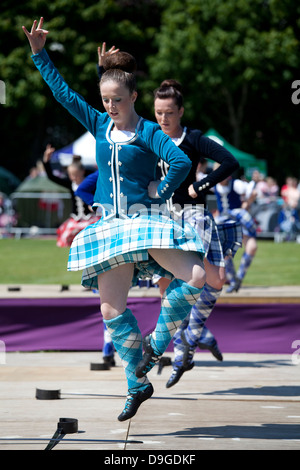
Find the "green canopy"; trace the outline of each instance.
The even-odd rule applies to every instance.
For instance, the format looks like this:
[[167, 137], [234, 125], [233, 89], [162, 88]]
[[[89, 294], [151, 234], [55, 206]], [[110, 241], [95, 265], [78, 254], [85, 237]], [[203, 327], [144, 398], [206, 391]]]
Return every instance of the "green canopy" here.
[[0, 169], [0, 192], [7, 194], [5, 195], [10, 195], [20, 183], [20, 181], [15, 175], [5, 168], [1, 166]]
[[211, 128], [204, 135], [210, 138], [226, 148], [238, 161], [240, 165], [240, 167], [244, 168], [246, 178], [247, 177], [251, 177], [253, 171], [257, 170], [266, 176], [267, 174], [267, 165], [266, 160], [258, 159], [253, 155], [240, 150], [235, 147], [226, 141], [215, 129]]
[[18, 215], [18, 227], [28, 227], [35, 226], [43, 228], [57, 228], [62, 222], [68, 218], [71, 211], [71, 206], [70, 199], [65, 197], [71, 193], [68, 189], [51, 181], [46, 175], [40, 175], [33, 178], [27, 178], [20, 184], [12, 195], [14, 202], [14, 206]]
[[69, 191], [68, 189], [51, 181], [47, 176], [36, 176], [38, 177], [25, 179], [21, 184], [17, 187], [16, 192], [43, 192], [64, 193], [68, 193]]

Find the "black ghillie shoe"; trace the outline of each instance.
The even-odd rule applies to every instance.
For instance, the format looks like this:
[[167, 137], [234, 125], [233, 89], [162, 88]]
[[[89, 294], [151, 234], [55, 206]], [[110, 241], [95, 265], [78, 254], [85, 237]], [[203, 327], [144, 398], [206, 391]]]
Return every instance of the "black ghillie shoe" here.
[[108, 364], [112, 367], [116, 365], [115, 361], [114, 356], [103, 356], [103, 362]]
[[192, 362], [186, 367], [179, 367], [175, 369], [173, 369], [172, 373], [167, 383], [166, 384], [166, 388], [169, 388], [176, 384], [179, 381], [183, 374], [185, 372], [192, 369], [194, 366], [194, 362]]
[[229, 293], [238, 292], [239, 288], [240, 289], [242, 281], [240, 279], [236, 278], [234, 282], [230, 283], [229, 287], [227, 288], [226, 293]]
[[195, 349], [195, 347], [191, 346], [186, 339], [184, 332], [184, 331], [185, 330], [181, 331], [181, 340], [184, 348], [183, 352], [182, 361], [182, 366], [186, 369], [184, 370], [188, 370], [187, 367], [189, 367], [190, 363], [192, 362], [193, 356]]
[[209, 350], [215, 358], [219, 361], [223, 361], [223, 356], [217, 345], [217, 341], [214, 339], [213, 343], [208, 345], [204, 343], [198, 342], [197, 346], [201, 349], [205, 350]]
[[136, 377], [141, 378], [145, 376], [155, 365], [155, 364], [159, 362], [161, 356], [156, 355], [154, 352], [152, 347], [150, 343], [151, 335], [149, 335], [144, 338], [143, 342], [144, 352], [142, 360], [139, 362], [136, 368], [135, 373]]
[[151, 397], [153, 393], [153, 388], [152, 384], [149, 384], [146, 389], [133, 393], [128, 393], [126, 401], [125, 406], [122, 412], [118, 417], [119, 422], [120, 421], [124, 421], [133, 417], [136, 413], [139, 407], [143, 402]]

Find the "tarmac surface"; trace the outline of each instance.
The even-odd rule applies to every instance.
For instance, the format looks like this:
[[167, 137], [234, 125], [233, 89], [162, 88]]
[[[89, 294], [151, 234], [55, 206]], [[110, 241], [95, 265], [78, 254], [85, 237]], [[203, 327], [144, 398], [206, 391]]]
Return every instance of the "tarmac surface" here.
[[[173, 369], [166, 365], [158, 375], [158, 365], [148, 375], [155, 390], [152, 398], [143, 403], [134, 417], [126, 422], [118, 422], [117, 417], [122, 410], [126, 399], [126, 384], [124, 372], [120, 360], [116, 358], [116, 366], [106, 370], [91, 370], [91, 364], [103, 363], [101, 352], [0, 352], [0, 450], [44, 450], [57, 430], [58, 423], [61, 418], [72, 418], [78, 421], [78, 432], [58, 437], [52, 451], [71, 450], [93, 450], [102, 451], [103, 459], [111, 459], [103, 463], [111, 463], [121, 455], [129, 457], [136, 455], [140, 456], [139, 461], [131, 460], [131, 466], [142, 464], [179, 463], [182, 453], [192, 460], [196, 454], [197, 465], [201, 463], [199, 450], [300, 450], [300, 344], [299, 340], [299, 351], [289, 355], [275, 354], [224, 354], [223, 362], [217, 362], [209, 352], [195, 353], [195, 368], [184, 374], [179, 383], [168, 390], [165, 385]], [[293, 302], [300, 302], [299, 287], [281, 289], [265, 288], [264, 293], [245, 288], [233, 296], [223, 295], [219, 301], [237, 301], [242, 298], [265, 299], [270, 302], [278, 297]], [[10, 291], [7, 286], [0, 286], [0, 297], [29, 297], [59, 295], [60, 286], [21, 286], [20, 291]], [[59, 398], [51, 400], [36, 399], [36, 389], [59, 391]], [[79, 287], [72, 286], [59, 296], [90, 295]], [[131, 291], [131, 295], [157, 295], [157, 289]], [[166, 462], [164, 452], [171, 456], [173, 461]], [[167, 357], [173, 358], [173, 353], [166, 353]]]

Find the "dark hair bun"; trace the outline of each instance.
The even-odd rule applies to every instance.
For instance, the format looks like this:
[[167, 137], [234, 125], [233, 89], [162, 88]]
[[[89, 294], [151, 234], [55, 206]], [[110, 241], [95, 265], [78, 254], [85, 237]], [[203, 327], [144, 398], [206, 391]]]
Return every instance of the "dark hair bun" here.
[[182, 87], [180, 83], [177, 80], [173, 79], [165, 79], [160, 85], [160, 89], [164, 88], [168, 88], [172, 87], [177, 90], [181, 93], [182, 93]]
[[135, 58], [130, 54], [126, 52], [119, 51], [109, 56], [104, 60], [103, 67], [105, 71], [112, 69], [119, 69], [125, 72], [131, 73], [135, 72], [137, 68], [137, 64]]

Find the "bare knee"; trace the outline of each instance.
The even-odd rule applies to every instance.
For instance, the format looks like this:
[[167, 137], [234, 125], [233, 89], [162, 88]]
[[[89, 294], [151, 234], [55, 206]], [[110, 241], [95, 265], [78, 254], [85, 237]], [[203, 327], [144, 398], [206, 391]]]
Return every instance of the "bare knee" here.
[[130, 286], [133, 273], [133, 264], [126, 264], [102, 273], [98, 275], [98, 286], [101, 303], [100, 308], [104, 319], [109, 320], [118, 316], [126, 310], [128, 293]]
[[206, 282], [208, 285], [217, 290], [221, 290], [225, 284], [226, 280], [225, 268], [215, 265], [210, 264], [208, 260], [206, 258], [205, 260]]
[[257, 243], [255, 238], [251, 238], [246, 246], [246, 250], [245, 251], [251, 256], [255, 256], [255, 255], [257, 251]]
[[255, 237], [246, 238], [244, 242], [245, 250], [246, 253], [251, 256], [255, 256], [257, 249], [257, 242]]
[[224, 279], [216, 279], [212, 282], [207, 282], [207, 284], [208, 284], [213, 288], [217, 290], [221, 290], [222, 289], [224, 285], [226, 280], [224, 276]]
[[104, 302], [105, 303], [101, 303], [101, 313], [104, 319], [105, 320], [109, 320], [114, 318], [120, 315], [123, 312], [120, 312], [120, 309], [118, 309], [109, 304]]
[[192, 273], [192, 277], [190, 281], [188, 283], [193, 286], [200, 289], [203, 288], [206, 281], [206, 274], [203, 266], [199, 265], [195, 265], [193, 268]]

